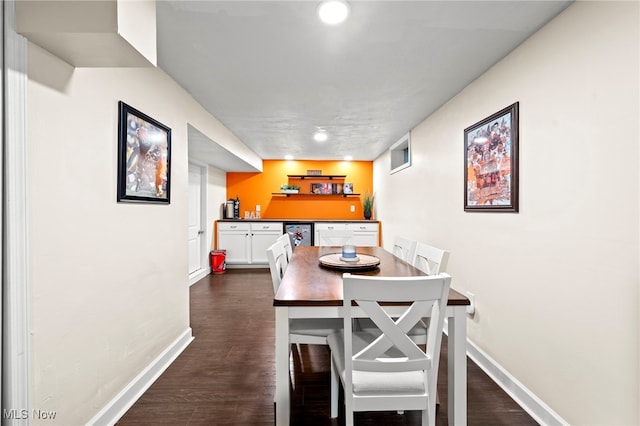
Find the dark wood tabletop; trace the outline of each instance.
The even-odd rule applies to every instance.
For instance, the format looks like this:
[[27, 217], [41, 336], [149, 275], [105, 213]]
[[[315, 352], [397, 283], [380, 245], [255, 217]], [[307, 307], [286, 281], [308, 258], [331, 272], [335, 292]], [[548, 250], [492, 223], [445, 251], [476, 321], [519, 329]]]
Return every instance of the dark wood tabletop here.
[[[342, 284], [342, 275], [346, 272], [357, 274], [379, 276], [422, 276], [426, 274], [381, 247], [357, 247], [357, 253], [367, 254], [381, 259], [379, 267], [364, 271], [347, 271], [332, 269], [320, 265], [319, 258], [326, 254], [341, 252], [341, 247], [317, 246], [298, 246], [293, 251], [293, 255], [284, 275], [280, 286], [274, 298], [274, 306], [341, 306], [343, 297]], [[448, 305], [469, 305], [470, 301], [462, 294], [450, 288]]]

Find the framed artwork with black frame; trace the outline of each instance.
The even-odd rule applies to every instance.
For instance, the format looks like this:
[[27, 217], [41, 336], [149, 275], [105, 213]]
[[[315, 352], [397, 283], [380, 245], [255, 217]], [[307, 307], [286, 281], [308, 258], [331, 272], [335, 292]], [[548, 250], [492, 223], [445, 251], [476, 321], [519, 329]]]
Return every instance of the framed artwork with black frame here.
[[117, 202], [151, 203], [170, 204], [171, 129], [120, 100], [119, 105], [118, 140], [118, 178]]
[[476, 123], [464, 130], [464, 210], [470, 212], [518, 212], [518, 115], [519, 103], [517, 102]]

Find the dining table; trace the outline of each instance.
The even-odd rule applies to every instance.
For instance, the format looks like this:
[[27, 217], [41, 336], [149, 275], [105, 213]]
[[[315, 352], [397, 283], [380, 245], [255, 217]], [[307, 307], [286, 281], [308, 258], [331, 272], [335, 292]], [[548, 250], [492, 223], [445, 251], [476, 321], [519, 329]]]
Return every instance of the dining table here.
[[[294, 250], [279, 287], [274, 297], [275, 317], [275, 367], [276, 383], [274, 399], [275, 405], [275, 425], [289, 425], [291, 408], [289, 320], [300, 318], [340, 318], [340, 308], [343, 303], [343, 273], [359, 274], [394, 277], [419, 276], [427, 274], [381, 247], [369, 246], [357, 246], [356, 253], [368, 259], [377, 258], [380, 262], [363, 268], [348, 262], [344, 267], [320, 260], [335, 257], [330, 255], [341, 253], [341, 246], [297, 246]], [[454, 289], [450, 289], [446, 313], [447, 322], [448, 346], [447, 368], [448, 376], [448, 425], [465, 426], [467, 421], [466, 320], [466, 307], [471, 304], [468, 298]]]

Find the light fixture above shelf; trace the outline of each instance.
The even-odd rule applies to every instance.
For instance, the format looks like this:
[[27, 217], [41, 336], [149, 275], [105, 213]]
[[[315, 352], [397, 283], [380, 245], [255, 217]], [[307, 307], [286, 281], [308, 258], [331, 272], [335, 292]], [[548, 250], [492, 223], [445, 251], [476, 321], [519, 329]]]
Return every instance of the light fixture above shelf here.
[[327, 140], [328, 138], [327, 132], [323, 130], [319, 130], [314, 133], [313, 137], [316, 142], [323, 142]]

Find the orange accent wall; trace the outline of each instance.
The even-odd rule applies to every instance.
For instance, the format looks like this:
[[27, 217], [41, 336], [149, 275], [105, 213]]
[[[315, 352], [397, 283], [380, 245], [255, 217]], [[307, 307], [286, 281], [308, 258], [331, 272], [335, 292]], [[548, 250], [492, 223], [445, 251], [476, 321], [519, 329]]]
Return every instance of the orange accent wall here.
[[[240, 216], [244, 217], [244, 211], [254, 211], [257, 204], [261, 206], [261, 217], [267, 219], [334, 219], [357, 220], [364, 219], [361, 200], [368, 190], [372, 194], [373, 184], [373, 161], [323, 161], [301, 160], [263, 160], [263, 173], [251, 173], [231, 172], [227, 173], [227, 199], [240, 197]], [[353, 183], [353, 192], [361, 195], [345, 197], [334, 195], [329, 196], [317, 195], [298, 195], [287, 197], [283, 195], [272, 195], [280, 191], [281, 184], [289, 184], [300, 185], [300, 193], [309, 193], [311, 182], [324, 182], [321, 180], [301, 179], [288, 179], [287, 175], [306, 175], [308, 170], [322, 170], [322, 175], [346, 175], [344, 181], [332, 181], [339, 183], [346, 182]], [[355, 212], [350, 212], [350, 205], [355, 206]]]

